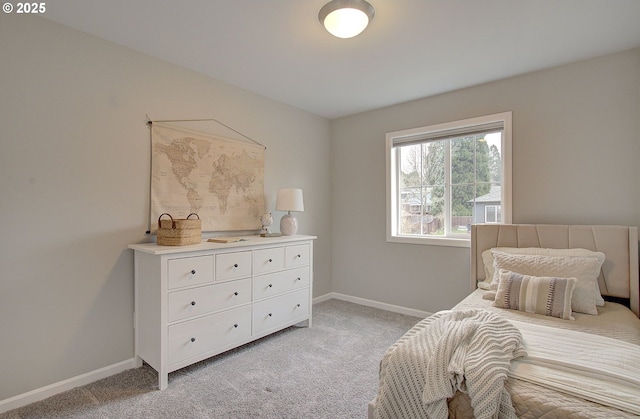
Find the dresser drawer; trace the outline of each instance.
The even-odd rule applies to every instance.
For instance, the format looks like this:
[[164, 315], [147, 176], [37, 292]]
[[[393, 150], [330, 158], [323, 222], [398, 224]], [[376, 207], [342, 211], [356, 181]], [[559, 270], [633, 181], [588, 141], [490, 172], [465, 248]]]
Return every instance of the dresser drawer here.
[[254, 303], [253, 316], [253, 334], [255, 335], [276, 330], [286, 324], [291, 324], [291, 322], [302, 321], [308, 318], [309, 314], [309, 288], [305, 288], [286, 294], [269, 299]]
[[247, 277], [251, 275], [252, 271], [251, 266], [251, 251], [243, 251], [241, 252], [225, 253], [216, 255], [215, 270], [215, 281], [218, 282]]
[[233, 343], [251, 337], [251, 306], [247, 305], [174, 325], [168, 327], [168, 364], [170, 365]]
[[214, 270], [213, 255], [206, 256], [190, 257], [185, 258], [173, 259], [168, 260], [168, 288], [171, 289], [188, 286], [208, 283], [213, 281], [213, 274]]
[[278, 247], [276, 248], [272, 248], [256, 250], [254, 253], [254, 274], [258, 274], [271, 272], [284, 269], [285, 265], [285, 254], [284, 247]]
[[285, 249], [285, 266], [288, 267], [304, 266], [309, 265], [310, 261], [310, 247], [307, 243], [302, 245], [288, 246]]
[[251, 302], [251, 278], [210, 285], [178, 291], [169, 293], [168, 302], [168, 318], [170, 322], [225, 309]]
[[310, 268], [309, 270], [309, 266], [277, 272], [258, 276], [254, 278], [253, 296], [255, 300], [258, 300], [309, 286], [310, 280]]

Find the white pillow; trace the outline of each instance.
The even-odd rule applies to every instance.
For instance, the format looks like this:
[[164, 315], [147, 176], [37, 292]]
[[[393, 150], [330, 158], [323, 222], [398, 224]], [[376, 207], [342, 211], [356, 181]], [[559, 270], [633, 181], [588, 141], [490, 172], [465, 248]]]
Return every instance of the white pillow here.
[[[486, 250], [481, 254], [485, 270], [485, 283], [492, 283], [494, 275], [492, 250], [500, 251], [505, 253], [516, 254], [575, 257], [596, 257], [599, 263], [600, 269], [606, 258], [604, 253], [589, 250], [581, 248], [559, 249], [530, 247], [526, 248], [500, 247]], [[597, 279], [600, 273], [598, 272], [595, 283], [596, 287], [596, 306], [604, 306], [605, 302], [600, 291]], [[484, 288], [480, 281], [477, 286], [482, 289], [490, 289]]]
[[573, 257], [516, 254], [505, 253], [494, 249], [492, 252], [493, 256], [494, 277], [491, 286], [497, 291], [500, 279], [499, 270], [503, 269], [525, 275], [545, 277], [576, 278], [576, 284], [572, 299], [572, 311], [594, 315], [598, 315], [596, 304], [596, 284], [601, 265], [596, 257], [584, 257], [572, 256]]

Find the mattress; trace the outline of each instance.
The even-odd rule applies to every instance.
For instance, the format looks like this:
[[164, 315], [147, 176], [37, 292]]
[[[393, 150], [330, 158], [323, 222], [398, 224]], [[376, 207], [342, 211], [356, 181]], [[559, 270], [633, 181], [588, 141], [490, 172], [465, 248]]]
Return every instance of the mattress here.
[[[627, 342], [640, 346], [640, 320], [627, 308], [619, 304], [608, 302], [602, 307], [598, 307], [598, 316], [574, 313], [574, 321], [493, 307], [491, 300], [484, 299], [485, 291], [477, 289], [452, 309], [455, 310], [465, 310], [479, 308], [493, 312], [511, 320], [591, 333]], [[535, 384], [509, 377], [504, 384], [509, 393], [518, 418], [528, 419], [539, 418], [627, 418], [638, 417], [612, 407], [605, 406]], [[474, 418], [469, 397], [465, 393], [457, 392], [448, 402], [450, 418]], [[369, 405], [369, 418], [376, 418], [375, 400]], [[405, 336], [416, 333], [424, 323], [424, 319], [408, 332]], [[385, 353], [385, 357], [389, 356], [395, 346], [401, 344], [403, 337]]]

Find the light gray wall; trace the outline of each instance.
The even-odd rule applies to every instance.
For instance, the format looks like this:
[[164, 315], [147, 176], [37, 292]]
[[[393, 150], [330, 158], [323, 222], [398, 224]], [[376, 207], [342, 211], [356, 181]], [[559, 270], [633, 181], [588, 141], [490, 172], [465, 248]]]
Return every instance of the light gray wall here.
[[298, 214], [301, 233], [319, 235], [315, 245], [315, 296], [326, 294], [331, 290], [330, 217], [330, 121], [290, 107], [36, 17], [0, 14], [0, 400], [130, 359], [133, 355], [133, 258], [127, 244], [146, 240], [149, 179], [149, 137], [145, 114], [154, 119], [216, 118], [266, 145], [265, 193], [271, 211], [278, 187], [299, 187], [304, 190], [305, 212]]
[[469, 293], [469, 249], [390, 243], [385, 242], [385, 133], [410, 128], [513, 110], [513, 223], [618, 224], [636, 226], [640, 225], [640, 176], [639, 151], [640, 139], [639, 114], [640, 50], [636, 49], [607, 56], [453, 92], [332, 121], [332, 216], [333, 292], [431, 312], [451, 307]]

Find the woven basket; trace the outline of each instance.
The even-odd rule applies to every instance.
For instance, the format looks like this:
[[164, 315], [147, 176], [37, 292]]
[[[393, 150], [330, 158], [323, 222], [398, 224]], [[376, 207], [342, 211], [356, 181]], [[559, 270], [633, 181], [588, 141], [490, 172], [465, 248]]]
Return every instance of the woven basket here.
[[[184, 245], [197, 244], [201, 242], [201, 221], [196, 213], [189, 214], [186, 219], [174, 219], [169, 213], [163, 213], [158, 217], [157, 245], [179, 246]], [[162, 220], [161, 218], [166, 215], [171, 219]], [[191, 219], [191, 215], [198, 218]]]

